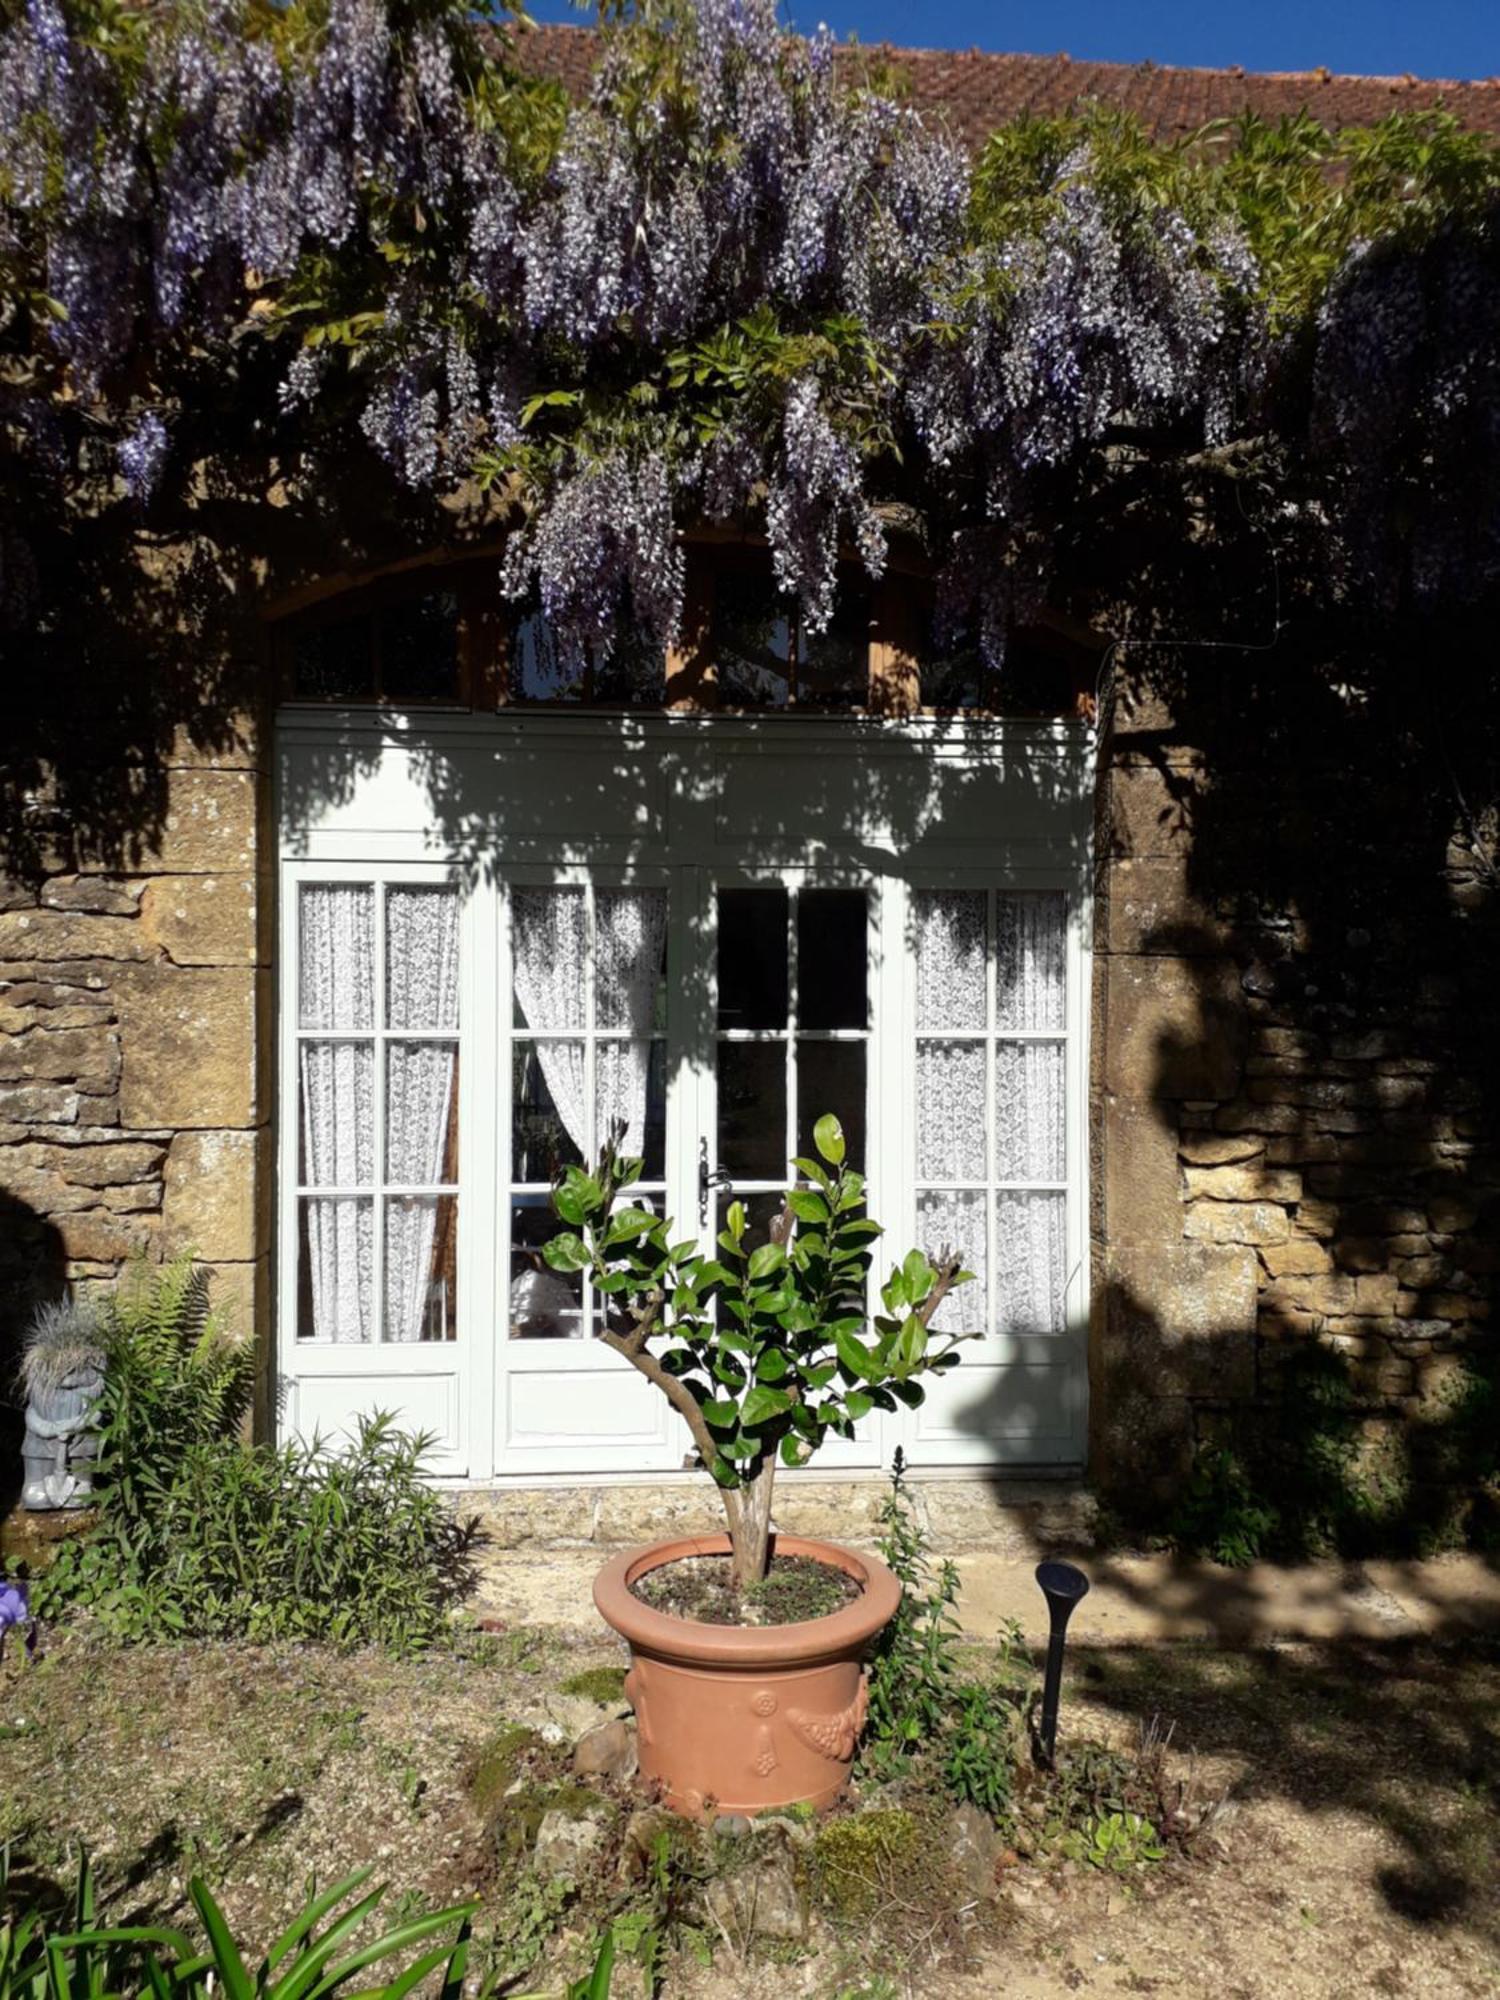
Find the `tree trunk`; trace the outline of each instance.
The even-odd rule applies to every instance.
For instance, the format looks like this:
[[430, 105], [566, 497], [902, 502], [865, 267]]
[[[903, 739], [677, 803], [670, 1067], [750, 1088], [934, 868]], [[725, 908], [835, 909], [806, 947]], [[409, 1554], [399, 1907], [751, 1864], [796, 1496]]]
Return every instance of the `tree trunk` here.
[[732, 1496], [736, 1503], [730, 1511], [730, 1527], [732, 1546], [732, 1584], [740, 1595], [766, 1577], [768, 1566], [775, 1459], [768, 1457], [756, 1476]]

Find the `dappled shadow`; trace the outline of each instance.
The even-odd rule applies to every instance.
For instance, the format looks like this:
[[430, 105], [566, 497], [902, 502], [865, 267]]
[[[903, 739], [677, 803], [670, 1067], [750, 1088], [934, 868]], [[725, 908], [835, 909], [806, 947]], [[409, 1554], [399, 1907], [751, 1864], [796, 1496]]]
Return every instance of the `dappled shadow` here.
[[1462, 1654], [1434, 1647], [1349, 1644], [1231, 1653], [1184, 1646], [1102, 1654], [1073, 1648], [1075, 1683], [1089, 1700], [1140, 1726], [1155, 1718], [1173, 1726], [1175, 1751], [1223, 1762], [1235, 1772], [1229, 1796], [1244, 1806], [1283, 1803], [1301, 1812], [1345, 1824], [1351, 1815], [1365, 1821], [1396, 1849], [1392, 1859], [1377, 1862], [1372, 1886], [1393, 1912], [1419, 1928], [1464, 1932], [1493, 1949], [1500, 1941], [1500, 1658], [1494, 1645]]

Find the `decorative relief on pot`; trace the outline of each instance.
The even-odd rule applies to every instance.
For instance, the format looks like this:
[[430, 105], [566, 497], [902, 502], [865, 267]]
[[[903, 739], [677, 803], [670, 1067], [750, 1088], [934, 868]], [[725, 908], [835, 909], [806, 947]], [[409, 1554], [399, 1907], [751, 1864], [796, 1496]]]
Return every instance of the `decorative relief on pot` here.
[[778, 1705], [776, 1695], [768, 1689], [762, 1689], [755, 1694], [751, 1704], [755, 1714], [762, 1717], [768, 1717], [775, 1714]]
[[855, 1698], [844, 1710], [831, 1714], [813, 1714], [793, 1707], [787, 1711], [788, 1724], [803, 1742], [831, 1761], [846, 1762], [850, 1760], [867, 1715], [868, 1703], [867, 1685], [862, 1676]]
[[771, 1729], [767, 1726], [762, 1726], [756, 1733], [757, 1750], [752, 1762], [752, 1770], [760, 1777], [768, 1777], [777, 1767], [779, 1761], [775, 1749]]

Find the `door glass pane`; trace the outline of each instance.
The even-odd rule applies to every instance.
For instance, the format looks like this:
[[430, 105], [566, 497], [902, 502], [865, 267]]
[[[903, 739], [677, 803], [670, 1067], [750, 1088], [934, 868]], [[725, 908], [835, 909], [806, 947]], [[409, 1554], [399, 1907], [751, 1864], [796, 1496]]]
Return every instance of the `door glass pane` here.
[[617, 1123], [625, 1127], [621, 1148], [625, 1155], [643, 1159], [643, 1178], [651, 1182], [664, 1176], [665, 1146], [665, 1044], [661, 1041], [604, 1041], [596, 1043], [596, 1146], [602, 1146]]
[[584, 1133], [584, 1071], [585, 1045], [580, 1041], [550, 1041], [540, 1044], [518, 1039], [513, 1048], [512, 1089], [512, 1181], [519, 1184], [549, 1184], [566, 1164], [583, 1164], [583, 1151], [573, 1133]]
[[369, 702], [376, 694], [371, 618], [361, 615], [299, 632], [292, 641], [292, 684], [294, 700]]
[[869, 698], [869, 661], [871, 609], [870, 594], [846, 577], [840, 579], [832, 621], [823, 633], [813, 633], [804, 624], [799, 633], [799, 654], [797, 666], [797, 697], [799, 704], [825, 708], [851, 709], [865, 706]]
[[554, 889], [517, 889], [512, 897], [512, 944], [515, 997], [523, 1023], [533, 1029], [583, 1028], [587, 983], [587, 913], [585, 893], [581, 888]]
[[869, 1015], [868, 992], [867, 895], [862, 891], [804, 889], [798, 897], [798, 1017], [801, 1027], [822, 1030], [867, 1028]]
[[457, 1182], [457, 1044], [440, 1042], [387, 1043], [386, 1178], [396, 1185], [425, 1187]]
[[986, 896], [984, 892], [922, 892], [913, 897], [917, 986], [917, 1026], [924, 1029], [983, 1030], [987, 1027], [986, 990]]
[[797, 1052], [798, 1154], [816, 1158], [812, 1133], [818, 1118], [830, 1112], [838, 1118], [844, 1131], [847, 1162], [863, 1171], [866, 1166], [866, 1044], [862, 1041], [799, 1041]]
[[995, 1293], [998, 1325], [1005, 1332], [1053, 1333], [1063, 1331], [1065, 1266], [1064, 1196], [1060, 1193], [1006, 1192], [996, 1197]]
[[388, 1027], [412, 1030], [457, 1030], [458, 1024], [459, 899], [455, 890], [391, 887], [386, 894], [386, 1011]]
[[542, 1255], [542, 1246], [559, 1231], [559, 1222], [546, 1195], [513, 1198], [511, 1205], [511, 1247], [508, 1310], [510, 1339], [545, 1339], [580, 1338], [582, 1333], [582, 1281], [579, 1273], [563, 1274], [552, 1271]]
[[1065, 1023], [1066, 905], [1062, 894], [999, 895], [996, 908], [997, 1024], [1001, 1029], [1063, 1030]]
[[373, 1274], [374, 1204], [371, 1198], [333, 1198], [307, 1197], [300, 1203], [298, 1338], [325, 1342], [368, 1343], [373, 1335]]
[[917, 1170], [919, 1179], [981, 1181], [987, 1178], [985, 1135], [986, 1111], [986, 1045], [982, 1042], [945, 1042], [922, 1040], [917, 1046]]
[[456, 1339], [456, 1200], [455, 1196], [396, 1196], [386, 1202], [385, 1276], [385, 1340], [400, 1343]]
[[374, 1049], [369, 1042], [303, 1042], [300, 1051], [299, 1177], [306, 1187], [356, 1188], [374, 1183]]
[[316, 884], [302, 887], [299, 898], [299, 1025], [305, 1029], [362, 1029], [374, 1026], [374, 889], [368, 885]]
[[785, 1045], [778, 1043], [721, 1043], [718, 1053], [718, 1164], [734, 1178], [742, 1180], [781, 1179], [787, 1171]]
[[1063, 1049], [1059, 1043], [999, 1043], [996, 1048], [995, 1114], [996, 1120], [996, 1178], [1000, 1180], [1061, 1180], [1064, 1174]]
[[596, 896], [597, 1024], [601, 1029], [624, 1030], [639, 1036], [664, 1027], [667, 896], [664, 890], [600, 890]]
[[761, 889], [731, 889], [718, 892], [718, 1021], [721, 1029], [766, 1030], [786, 1027], [788, 1013], [788, 895], [785, 887]]
[[982, 1192], [932, 1190], [920, 1194], [917, 1203], [917, 1233], [919, 1246], [934, 1262], [945, 1253], [956, 1254], [964, 1268], [976, 1273], [973, 1281], [949, 1293], [933, 1316], [933, 1329], [946, 1333], [989, 1331], [986, 1261], [986, 1195]]

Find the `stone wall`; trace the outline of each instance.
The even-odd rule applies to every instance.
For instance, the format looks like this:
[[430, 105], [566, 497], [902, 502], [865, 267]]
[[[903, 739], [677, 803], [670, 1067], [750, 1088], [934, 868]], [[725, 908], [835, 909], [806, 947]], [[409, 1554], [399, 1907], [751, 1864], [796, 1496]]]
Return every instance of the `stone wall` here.
[[[214, 1268], [242, 1323], [259, 1328], [267, 1310], [270, 1163], [267, 1040], [271, 1016], [267, 922], [270, 907], [263, 771], [254, 726], [247, 719], [220, 733], [224, 748], [196, 752], [184, 730], [153, 780], [160, 805], [139, 855], [96, 861], [60, 826], [55, 844], [68, 863], [57, 872], [0, 877], [0, 1308], [11, 1341], [33, 1300], [113, 1278], [132, 1253], [191, 1249]], [[48, 845], [43, 800], [40, 846]]]
[[1094, 1466], [1122, 1499], [1149, 1508], [1177, 1485], [1197, 1443], [1229, 1436], [1250, 1414], [1276, 1424], [1285, 1365], [1317, 1344], [1343, 1358], [1364, 1440], [1400, 1476], [1422, 1479], [1466, 1371], [1488, 1343], [1493, 1275], [1500, 1264], [1500, 1177], [1492, 1144], [1497, 1100], [1491, 1026], [1497, 961], [1493, 864], [1441, 769], [1387, 717], [1339, 714], [1336, 691], [1254, 686], [1248, 678], [1234, 690], [1166, 699], [1141, 684], [1121, 696], [1102, 752], [1095, 1016]]

